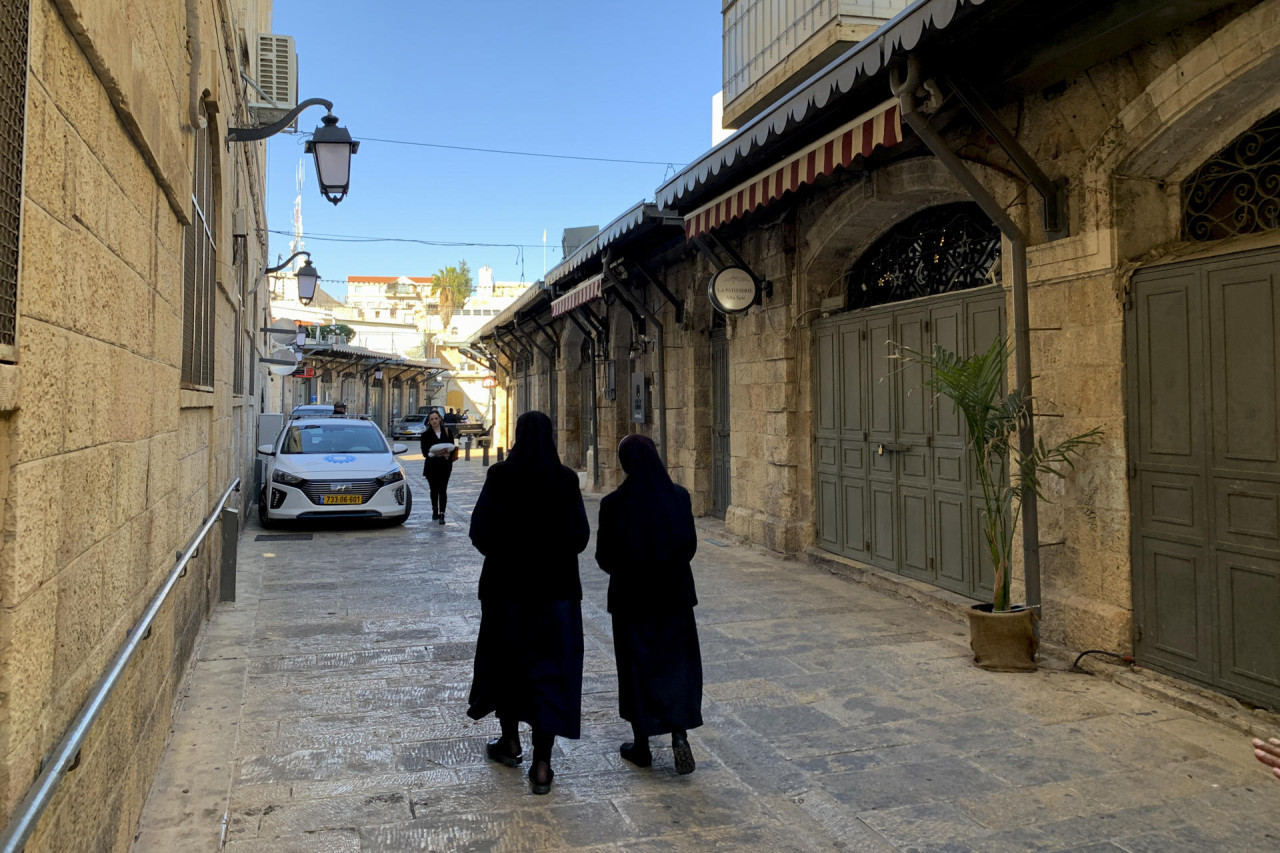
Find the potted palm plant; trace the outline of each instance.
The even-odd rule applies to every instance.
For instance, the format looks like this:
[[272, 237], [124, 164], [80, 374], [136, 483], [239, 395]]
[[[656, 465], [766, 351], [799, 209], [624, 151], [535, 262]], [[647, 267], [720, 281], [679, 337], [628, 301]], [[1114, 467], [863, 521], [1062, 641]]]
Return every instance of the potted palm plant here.
[[1016, 437], [1029, 412], [1028, 399], [1018, 390], [1004, 391], [1011, 349], [1007, 338], [997, 337], [985, 351], [964, 357], [937, 345], [929, 355], [898, 346], [894, 356], [926, 368], [925, 386], [949, 399], [965, 423], [967, 446], [974, 464], [983, 502], [982, 533], [994, 573], [992, 603], [975, 605], [970, 611], [971, 643], [978, 666], [1001, 671], [1034, 670], [1038, 639], [1035, 629], [1036, 614], [1028, 607], [1011, 604], [1013, 538], [1025, 496], [1032, 492], [1044, 500], [1042, 485], [1047, 476], [1063, 477], [1086, 448], [1098, 444], [1102, 433], [1100, 427], [1065, 439], [1050, 448], [1040, 438], [1030, 454], [1021, 454]]

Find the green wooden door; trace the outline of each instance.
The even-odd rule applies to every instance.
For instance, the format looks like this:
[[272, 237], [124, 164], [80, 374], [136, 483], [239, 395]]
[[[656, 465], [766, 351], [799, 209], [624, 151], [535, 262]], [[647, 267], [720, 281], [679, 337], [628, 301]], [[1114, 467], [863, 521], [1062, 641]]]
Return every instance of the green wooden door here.
[[1271, 250], [1146, 269], [1135, 274], [1127, 319], [1133, 574], [1137, 656], [1140, 662], [1272, 707], [1280, 706], [1280, 406], [1280, 251]]
[[986, 347], [995, 335], [1004, 333], [1004, 292], [999, 288], [985, 288], [850, 313], [815, 324], [815, 437], [816, 523], [820, 548], [971, 596], [991, 589], [991, 574], [975, 538], [979, 522], [976, 479], [964, 449], [964, 436], [959, 420], [945, 401], [938, 402], [923, 385], [925, 377], [920, 367], [906, 367], [893, 355], [892, 341], [923, 352], [938, 344], [963, 353]]

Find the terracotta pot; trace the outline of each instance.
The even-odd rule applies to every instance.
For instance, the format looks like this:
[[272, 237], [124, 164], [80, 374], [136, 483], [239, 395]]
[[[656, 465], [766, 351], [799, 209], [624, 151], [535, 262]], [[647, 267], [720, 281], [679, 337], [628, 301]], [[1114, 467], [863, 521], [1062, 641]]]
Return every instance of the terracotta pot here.
[[1034, 610], [1021, 605], [1008, 611], [993, 612], [991, 603], [972, 606], [969, 612], [972, 648], [976, 665], [992, 671], [1013, 672], [1033, 671], [1037, 669], [1036, 656], [1039, 644], [1037, 629], [1038, 617]]

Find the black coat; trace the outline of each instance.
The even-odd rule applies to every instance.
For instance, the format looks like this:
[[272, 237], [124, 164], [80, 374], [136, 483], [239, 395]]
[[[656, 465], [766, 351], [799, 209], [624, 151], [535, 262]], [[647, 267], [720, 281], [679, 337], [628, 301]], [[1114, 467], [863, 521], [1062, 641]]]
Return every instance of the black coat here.
[[587, 546], [590, 532], [576, 473], [561, 465], [540, 476], [511, 465], [509, 461], [492, 465], [472, 514], [470, 536], [474, 545], [485, 557], [479, 584], [481, 619], [467, 714], [475, 720], [494, 712], [502, 719], [527, 722], [539, 733], [570, 738], [580, 737], [581, 691], [584, 651], [578, 554]]
[[599, 516], [596, 561], [609, 574], [608, 609], [612, 615], [614, 647], [619, 683], [619, 712], [640, 738], [701, 727], [702, 669], [698, 636], [693, 610], [697, 602], [690, 562], [696, 551], [697, 541], [688, 491], [673, 483], [676, 506], [668, 516], [675, 525], [674, 536], [663, 551], [671, 557], [660, 561], [640, 554], [647, 526], [641, 523], [634, 531], [626, 497], [620, 489], [602, 498]]
[[470, 537], [475, 547], [485, 558], [479, 583], [479, 598], [483, 601], [511, 600], [580, 601], [582, 597], [577, 555], [584, 550], [591, 536], [576, 472], [564, 466], [539, 482], [529, 482], [524, 472], [506, 462], [492, 465], [471, 516]]
[[[432, 461], [436, 458], [428, 456], [428, 452], [433, 445], [441, 443], [456, 443], [456, 435], [453, 429], [447, 425], [441, 424], [441, 435], [438, 439], [429, 424], [420, 439], [421, 451], [425, 461]], [[444, 457], [446, 462], [449, 457]]]
[[673, 484], [680, 505], [677, 514], [684, 522], [679, 540], [671, 543], [672, 560], [657, 564], [642, 558], [636, 558], [630, 545], [632, 538], [622, 496], [616, 491], [602, 498], [599, 512], [596, 559], [601, 568], [610, 575], [608, 594], [608, 609], [610, 613], [672, 611], [696, 607], [697, 600], [690, 562], [696, 552], [697, 540], [689, 494], [683, 487]]

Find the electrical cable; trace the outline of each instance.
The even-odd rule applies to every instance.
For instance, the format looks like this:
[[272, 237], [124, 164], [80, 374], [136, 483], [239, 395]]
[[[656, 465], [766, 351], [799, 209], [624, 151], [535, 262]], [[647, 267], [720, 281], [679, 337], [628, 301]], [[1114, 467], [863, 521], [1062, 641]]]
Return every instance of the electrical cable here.
[[675, 164], [671, 161], [654, 161], [558, 154], [497, 149], [412, 141], [365, 137], [361, 136], [361, 142], [371, 142], [472, 152], [568, 160], [641, 165], [660, 165], [672, 168]]
[[[440, 247], [537, 248], [542, 248], [544, 244], [527, 244], [455, 241], [435, 241], [416, 238], [331, 234], [308, 232], [303, 235], [303, 239], [336, 242], [368, 243], [385, 242], [412, 243]], [[290, 237], [294, 236], [292, 231], [280, 229], [267, 229], [268, 233]]]
[[1103, 650], [1086, 650], [1079, 655], [1072, 664], [1072, 669], [1078, 669], [1079, 662], [1087, 655], [1094, 654], [1107, 656], [1116, 658], [1132, 666], [1135, 662], [1134, 657]]

